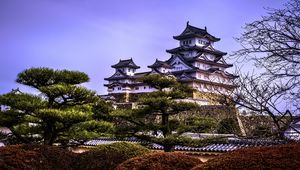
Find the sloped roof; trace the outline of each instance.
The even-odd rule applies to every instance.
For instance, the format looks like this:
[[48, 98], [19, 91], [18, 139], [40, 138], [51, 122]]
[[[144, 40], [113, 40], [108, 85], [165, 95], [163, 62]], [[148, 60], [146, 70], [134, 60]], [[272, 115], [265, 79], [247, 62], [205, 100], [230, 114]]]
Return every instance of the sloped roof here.
[[127, 75], [120, 69], [116, 69], [116, 72], [111, 76], [107, 78], [104, 78], [104, 80], [117, 80], [122, 79], [129, 78], [131, 77]]
[[126, 60], [120, 60], [117, 64], [110, 66], [113, 68], [122, 68], [126, 67], [138, 69], [139, 68], [141, 68], [135, 64], [132, 59], [133, 58]]
[[205, 37], [214, 42], [218, 41], [221, 39], [216, 37], [208, 33], [206, 27], [205, 28], [205, 29], [198, 28], [193, 26], [189, 25], [189, 23], [188, 21], [185, 29], [180, 35], [174, 36], [173, 37], [174, 39], [179, 40], [190, 38], [197, 37]]
[[187, 62], [192, 62], [199, 61], [199, 62], [208, 64], [217, 66], [227, 68], [234, 66], [231, 64], [217, 62], [221, 59], [212, 61], [199, 58], [199, 56], [195, 56], [197, 57], [187, 58], [186, 59]]
[[195, 50], [201, 52], [205, 52], [217, 55], [218, 56], [223, 56], [227, 54], [226, 52], [223, 52], [215, 49], [213, 50], [206, 49], [206, 46], [202, 47], [200, 47], [195, 45], [193, 46], [182, 46], [167, 50], [165, 51], [172, 54], [184, 51], [188, 51]]
[[[228, 142], [220, 143], [216, 143], [208, 144], [204, 146], [200, 147], [192, 147], [188, 146], [176, 145], [174, 148], [175, 151], [184, 151], [205, 152], [227, 152], [243, 148], [251, 147], [276, 145], [285, 143], [285, 141], [275, 140], [260, 140], [236, 139], [230, 138], [229, 137]], [[146, 143], [150, 144], [148, 146], [150, 149], [163, 150], [163, 146], [160, 145], [155, 143], [150, 143], [134, 137], [129, 137], [131, 138], [102, 138], [90, 140], [85, 142], [83, 146], [95, 146], [105, 144], [109, 144], [117, 142], [123, 142], [123, 141], [135, 143]]]
[[184, 57], [179, 54], [175, 54], [177, 55], [172, 55], [171, 58], [170, 58], [167, 60], [166, 61], [169, 65], [174, 59], [179, 58], [184, 64], [193, 69], [196, 69], [196, 67], [191, 64], [191, 63], [187, 61], [185, 57]]
[[154, 63], [154, 64], [147, 66], [150, 68], [158, 68], [162, 67], [167, 68], [173, 68], [173, 66], [169, 65], [167, 62], [158, 60], [157, 58], [155, 62]]
[[183, 71], [183, 75], [182, 73], [179, 77], [176, 77], [180, 79], [178, 80], [194, 80], [195, 78], [191, 76], [191, 75], [184, 72]]

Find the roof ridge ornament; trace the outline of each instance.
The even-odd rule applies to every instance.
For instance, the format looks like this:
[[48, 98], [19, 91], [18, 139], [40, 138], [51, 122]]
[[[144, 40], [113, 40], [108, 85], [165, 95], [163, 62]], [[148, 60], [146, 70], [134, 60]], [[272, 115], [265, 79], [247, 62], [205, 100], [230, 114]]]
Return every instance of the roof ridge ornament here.
[[187, 21], [187, 26], [189, 26], [189, 21]]

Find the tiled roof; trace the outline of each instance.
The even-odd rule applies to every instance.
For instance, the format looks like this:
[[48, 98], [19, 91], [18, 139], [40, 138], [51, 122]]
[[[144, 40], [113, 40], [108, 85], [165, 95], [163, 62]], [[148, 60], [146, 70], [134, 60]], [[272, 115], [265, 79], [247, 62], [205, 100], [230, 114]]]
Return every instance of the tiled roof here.
[[173, 36], [174, 39], [179, 40], [189, 38], [196, 37], [194, 36], [202, 37], [206, 37], [210, 39], [210, 40], [215, 42], [220, 40], [220, 38], [217, 38], [208, 33], [206, 27], [205, 28], [205, 29], [198, 28], [191, 25], [190, 26], [188, 21], [185, 29], [181, 34], [177, 36]]
[[[111, 76], [107, 78], [104, 78], [104, 80], [114, 80], [127, 79], [132, 77], [127, 75], [120, 69], [116, 69], [116, 73]], [[118, 75], [116, 78], [115, 74], [119, 74], [118, 73], [122, 75], [123, 76], [118, 77]]]
[[196, 69], [196, 67], [191, 64], [191, 63], [187, 61], [185, 57], [184, 57], [179, 54], [175, 54], [171, 56], [171, 58], [166, 61], [166, 62], [170, 64], [175, 58], [176, 60], [176, 56], [177, 57], [186, 65], [193, 69]]
[[197, 57], [187, 58], [186, 57], [186, 61], [191, 62], [199, 61], [197, 62], [199, 62], [208, 64], [217, 66], [227, 68], [234, 66], [232, 64], [222, 63], [217, 62], [223, 57], [220, 57], [217, 59], [213, 61], [202, 59], [198, 57], [200, 56], [195, 56]]
[[121, 68], [128, 67], [137, 69], [140, 68], [140, 67], [135, 64], [132, 59], [127, 59], [129, 60], [120, 60], [119, 63], [118, 63], [114, 65], [111, 66], [114, 68]]
[[172, 68], [172, 66], [167, 63], [168, 62], [158, 60], [157, 58], [155, 62], [155, 63], [151, 65], [147, 66], [150, 68], [157, 68], [161, 67], [168, 68]]
[[214, 54], [220, 56], [226, 55], [227, 53], [214, 49], [215, 50], [210, 50], [204, 47], [200, 47], [195, 45], [193, 46], [182, 46], [178, 47], [168, 50], [165, 51], [172, 54], [177, 53], [182, 51], [186, 51], [195, 50], [201, 52], [205, 52]]
[[[239, 139], [233, 138], [235, 139], [229, 139], [229, 143], [210, 144], [206, 146], [200, 147], [179, 146], [179, 145], [175, 146], [174, 150], [177, 151], [186, 151], [205, 152], [227, 152], [232, 151], [243, 148], [258, 146], [269, 146], [274, 145], [281, 144], [285, 143], [283, 141], [275, 140], [265, 140], [245, 139]], [[102, 139], [97, 139], [88, 141], [84, 143], [84, 145], [89, 146], [94, 146], [104, 144], [108, 144], [112, 143], [125, 141], [133, 143], [147, 143], [147, 142], [134, 138], [119, 139], [117, 138], [100, 138]], [[163, 146], [154, 143], [149, 145], [150, 150], [151, 149], [158, 150], [163, 150]]]
[[[187, 151], [204, 152], [227, 152], [237, 150], [237, 149], [249, 147], [251, 145], [239, 144], [212, 144], [202, 147], [197, 147], [179, 146], [175, 146], [174, 150], [177, 151]], [[157, 144], [153, 144], [152, 148], [151, 146], [150, 148], [152, 149], [159, 150], [163, 150], [163, 146]]]

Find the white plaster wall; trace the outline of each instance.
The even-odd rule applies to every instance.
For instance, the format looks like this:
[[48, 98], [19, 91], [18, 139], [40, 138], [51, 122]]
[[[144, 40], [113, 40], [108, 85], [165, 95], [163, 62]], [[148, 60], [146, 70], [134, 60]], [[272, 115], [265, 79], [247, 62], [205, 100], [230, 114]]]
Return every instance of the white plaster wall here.
[[[157, 91], [155, 88], [147, 86], [137, 86], [133, 88], [132, 89], [131, 93], [148, 93], [146, 92], [150, 93], [149, 92]], [[139, 89], [136, 89], [137, 88]]]
[[207, 39], [203, 38], [195, 38], [195, 44], [200, 47], [203, 47], [205, 44], [206, 46], [206, 44], [199, 42], [202, 41], [209, 42]]
[[[186, 39], [179, 41], [179, 46], [194, 46], [196, 43], [196, 38], [190, 38], [192, 39]], [[184, 44], [184, 40], [185, 41], [189, 42], [187, 41], [191, 40], [191, 41], [190, 45], [188, 42], [188, 44]]]
[[211, 54], [206, 53], [205, 55], [206, 57], [207, 58], [211, 61], [215, 60], [215, 56]]
[[162, 73], [167, 73], [171, 71], [172, 70], [165, 68], [161, 67], [157, 69], [159, 70], [157, 71], [160, 71]]
[[[185, 70], [189, 68], [189, 67], [184, 64], [183, 63], [180, 59], [177, 58], [170, 64], [174, 66], [174, 69], [173, 67], [172, 71], [176, 71]], [[172, 64], [177, 63], [180, 62], [180, 64], [176, 64], [174, 65]]]
[[116, 87], [108, 89], [108, 93], [123, 93], [124, 92], [122, 87], [120, 86], [116, 86]]
[[133, 76], [135, 72], [135, 69], [131, 68], [125, 68], [124, 67], [123, 72], [128, 75]]

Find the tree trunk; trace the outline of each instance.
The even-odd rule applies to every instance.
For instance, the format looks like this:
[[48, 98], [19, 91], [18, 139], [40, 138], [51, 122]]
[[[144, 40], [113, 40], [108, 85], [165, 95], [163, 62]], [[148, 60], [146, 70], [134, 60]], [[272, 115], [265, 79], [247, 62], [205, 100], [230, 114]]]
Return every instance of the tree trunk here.
[[164, 152], [173, 152], [174, 150], [174, 145], [172, 145], [166, 144], [168, 145], [163, 145], [164, 149]]
[[162, 132], [164, 137], [165, 137], [170, 134], [171, 134], [169, 126], [169, 115], [163, 112], [162, 115], [162, 125], [163, 127]]
[[53, 137], [53, 127], [50, 123], [46, 123], [46, 128], [44, 132], [44, 145], [52, 145], [53, 143], [53, 139], [52, 141]]

